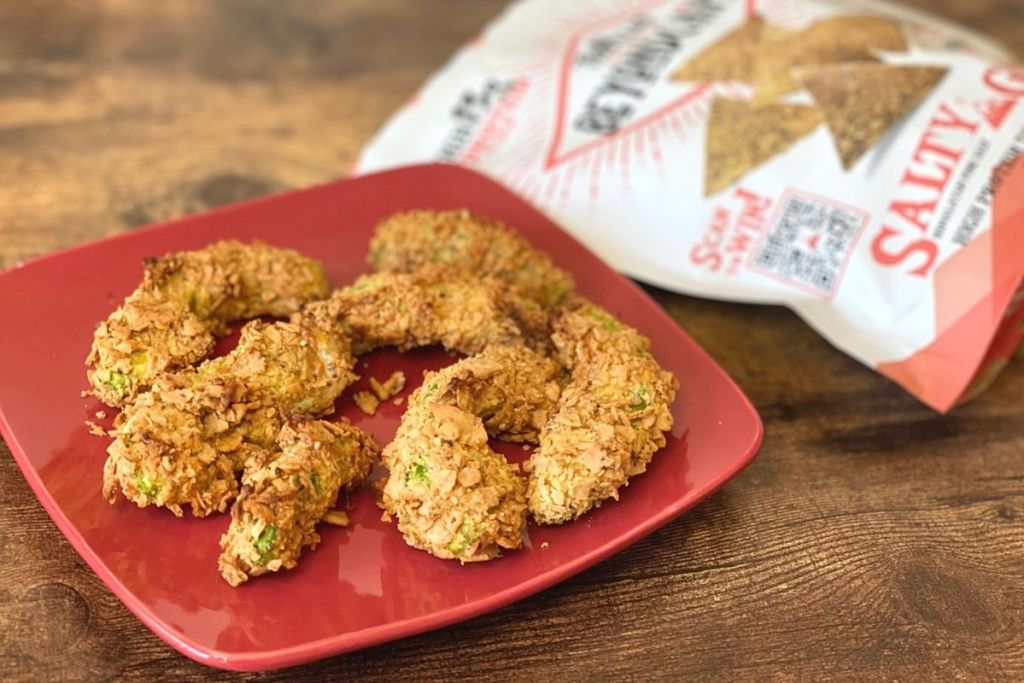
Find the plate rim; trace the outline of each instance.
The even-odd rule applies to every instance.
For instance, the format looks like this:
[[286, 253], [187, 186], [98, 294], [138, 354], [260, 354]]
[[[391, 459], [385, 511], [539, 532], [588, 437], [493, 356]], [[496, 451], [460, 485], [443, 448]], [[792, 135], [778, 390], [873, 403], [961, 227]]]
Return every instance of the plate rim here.
[[692, 345], [700, 358], [714, 369], [753, 423], [752, 439], [736, 457], [713, 478], [629, 530], [610, 539], [587, 552], [538, 575], [480, 599], [399, 621], [390, 621], [356, 631], [350, 631], [276, 649], [253, 652], [228, 652], [196, 643], [184, 633], [175, 632], [119, 580], [98, 555], [91, 551], [81, 533], [48, 491], [17, 438], [0, 404], [0, 431], [14, 459], [38, 501], [79, 556], [128, 610], [156, 635], [175, 650], [198, 663], [228, 671], [259, 672], [295, 666], [438, 629], [486, 614], [538, 593], [601, 562], [647, 536], [699, 504], [746, 468], [757, 456], [764, 440], [764, 426], [759, 412], [739, 385], [700, 344], [633, 280], [616, 271], [539, 207], [486, 175], [453, 164], [431, 163], [409, 165], [358, 176], [349, 176], [319, 184], [230, 203], [206, 211], [175, 218], [71, 246], [11, 265], [0, 271], [0, 281], [22, 270], [86, 250], [173, 227], [177, 224], [229, 212], [328, 187], [388, 175], [419, 171], [463, 174], [490, 183], [537, 212], [612, 271], [621, 284], [637, 293], [661, 324], [667, 324]]

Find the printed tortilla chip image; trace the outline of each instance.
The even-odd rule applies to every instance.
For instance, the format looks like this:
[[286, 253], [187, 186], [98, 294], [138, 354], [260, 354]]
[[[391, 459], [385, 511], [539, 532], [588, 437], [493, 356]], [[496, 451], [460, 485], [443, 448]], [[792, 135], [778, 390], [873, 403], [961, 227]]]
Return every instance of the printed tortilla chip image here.
[[754, 53], [761, 38], [762, 30], [765, 24], [760, 18], [754, 17], [695, 56], [672, 75], [673, 79], [677, 81], [710, 82], [735, 80], [744, 81], [748, 79], [754, 59]]
[[753, 65], [750, 81], [755, 89], [754, 104], [764, 104], [773, 101], [786, 94], [798, 90], [800, 86], [792, 77], [791, 72], [793, 64], [796, 60], [795, 53], [798, 47], [799, 34], [773, 28], [773, 38], [764, 41]]
[[764, 22], [760, 17], [754, 17], [701, 52], [675, 72], [672, 77], [677, 81], [704, 82], [740, 81], [755, 85], [763, 79], [770, 80], [775, 72], [779, 56], [786, 52], [786, 45], [796, 33]]
[[893, 19], [877, 16], [837, 16], [817, 22], [801, 32], [794, 42], [794, 52], [791, 66], [819, 65], [842, 62], [872, 60], [878, 51], [901, 52], [908, 51], [908, 44], [899, 23]]
[[754, 84], [757, 90], [755, 102], [761, 103], [773, 100], [800, 88], [792, 73], [795, 67], [854, 61], [879, 61], [875, 56], [879, 51], [906, 52], [909, 48], [899, 23], [887, 18], [876, 16], [839, 16], [820, 21], [799, 32], [778, 33], [785, 41], [773, 45], [765, 43], [755, 68]]
[[900, 120], [919, 105], [949, 71], [944, 67], [918, 66], [897, 66], [871, 62], [851, 62], [847, 63], [801, 68], [795, 71], [796, 78], [811, 94], [823, 112], [844, 168], [848, 170]]
[[754, 67], [755, 102], [760, 103], [771, 101], [800, 88], [791, 71], [796, 67], [854, 61], [879, 61], [875, 55], [880, 51], [907, 52], [908, 44], [899, 23], [883, 16], [835, 16], [818, 22], [799, 32], [791, 32], [773, 27], [781, 42], [765, 41]]
[[874, 60], [878, 51], [906, 52], [908, 45], [898, 22], [884, 17], [859, 15], [834, 17], [820, 21], [801, 31], [796, 31], [768, 23], [759, 17], [754, 17], [695, 56], [673, 74], [673, 80], [705, 83], [731, 81], [745, 82], [755, 88], [755, 103], [763, 104], [800, 88], [790, 72], [794, 67], [852, 61]]
[[750, 103], [716, 99], [712, 105], [708, 127], [706, 146], [705, 196], [711, 196], [725, 189], [748, 173], [789, 148], [812, 132], [824, 121], [822, 112], [814, 106], [782, 104], [754, 105]]

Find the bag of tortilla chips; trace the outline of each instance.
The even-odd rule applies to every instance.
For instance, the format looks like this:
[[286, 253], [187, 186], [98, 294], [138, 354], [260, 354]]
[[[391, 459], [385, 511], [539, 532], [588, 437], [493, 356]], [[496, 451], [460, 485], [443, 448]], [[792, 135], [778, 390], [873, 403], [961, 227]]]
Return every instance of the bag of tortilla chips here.
[[371, 141], [356, 168], [362, 173], [415, 162], [439, 161], [465, 165], [486, 173], [533, 201], [618, 269], [638, 279], [690, 294], [736, 301], [787, 304], [835, 345], [896, 381], [940, 412], [985, 388], [1022, 341], [1024, 241], [1024, 68], [1012, 65], [1006, 53], [980, 37], [925, 14], [887, 3], [849, 0], [520, 0], [456, 57]]

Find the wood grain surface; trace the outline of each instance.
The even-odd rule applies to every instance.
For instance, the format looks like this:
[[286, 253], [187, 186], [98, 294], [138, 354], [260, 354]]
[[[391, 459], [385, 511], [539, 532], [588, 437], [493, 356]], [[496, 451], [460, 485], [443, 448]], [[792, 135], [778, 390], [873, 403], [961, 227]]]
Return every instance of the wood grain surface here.
[[[1020, 680], [1024, 673], [1024, 363], [1016, 361], [985, 396], [945, 418], [935, 415], [888, 382], [831, 347], [786, 310], [709, 302], [652, 290], [659, 301], [744, 387], [765, 418], [768, 436], [760, 459], [713, 498], [658, 533], [575, 579], [493, 614], [433, 633], [256, 679], [470, 680], [742, 679]], [[455, 50], [502, 9], [502, 0], [239, 0], [146, 2], [127, 0], [11, 0], [0, 4], [0, 267], [66, 246], [243, 198], [343, 176], [372, 132]], [[238, 677], [203, 668], [173, 651], [139, 623], [84, 565], [45, 514], [0, 442], [0, 680], [229, 679]], [[920, 0], [916, 3], [989, 33], [1024, 55], [1024, 4], [1017, 0]]]

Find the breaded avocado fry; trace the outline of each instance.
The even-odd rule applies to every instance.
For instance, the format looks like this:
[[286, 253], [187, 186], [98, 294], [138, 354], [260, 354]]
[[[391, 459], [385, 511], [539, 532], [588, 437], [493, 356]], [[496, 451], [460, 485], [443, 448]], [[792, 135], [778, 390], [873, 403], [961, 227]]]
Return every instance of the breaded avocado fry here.
[[180, 516], [186, 503], [197, 517], [224, 510], [238, 491], [234, 473], [241, 470], [252, 453], [272, 446], [286, 417], [294, 414], [319, 415], [332, 411], [334, 401], [352, 380], [354, 362], [346, 335], [334, 319], [310, 314], [298, 316], [290, 322], [266, 323], [255, 321], [243, 328], [238, 345], [231, 353], [192, 369], [159, 377], [150, 391], [142, 394], [119, 415], [104, 472], [104, 496], [113, 503], [119, 490], [137, 506], [162, 505]]
[[649, 340], [595, 305], [582, 301], [569, 306], [555, 324], [553, 339], [565, 366], [571, 369], [571, 379], [562, 392], [556, 412], [541, 433], [540, 445], [526, 465], [530, 472], [529, 507], [534, 519], [543, 524], [562, 523], [576, 518], [609, 498], [617, 499], [619, 489], [627, 484], [630, 477], [643, 472], [655, 452], [666, 444], [665, 434], [674, 424], [670, 408], [679, 384], [673, 375], [660, 367], [649, 351]]
[[143, 282], [108, 319], [98, 326], [87, 362], [89, 379], [95, 394], [108, 405], [122, 406], [149, 387], [156, 375], [195, 365], [212, 351], [216, 335], [221, 334], [229, 322], [265, 315], [284, 317], [294, 313], [307, 303], [326, 297], [329, 283], [320, 264], [293, 251], [272, 247], [263, 243], [243, 244], [236, 241], [221, 241], [197, 251], [182, 252], [146, 261]]
[[555, 407], [559, 392], [557, 363], [522, 346], [494, 347], [425, 377], [424, 382], [413, 394], [394, 440], [385, 449], [381, 458], [390, 471], [380, 503], [394, 517], [407, 542], [438, 557], [468, 562], [497, 558], [501, 550], [521, 547], [526, 523], [526, 483], [516, 468], [488, 446], [488, 436], [517, 441], [534, 441]]
[[548, 254], [533, 247], [523, 237], [500, 222], [484, 219], [465, 210], [447, 211], [418, 210], [393, 215], [378, 225], [370, 247], [370, 263], [377, 271], [411, 272], [429, 263], [441, 263], [467, 270], [478, 275], [492, 277], [505, 283], [520, 295], [546, 308], [558, 305], [574, 290], [572, 276], [553, 264]]
[[422, 346], [440, 344], [450, 350], [472, 355], [493, 344], [527, 343], [537, 346], [549, 344], [550, 315], [531, 301], [518, 297], [495, 279], [483, 279], [466, 271], [440, 266], [426, 266], [411, 273], [379, 273], [361, 277], [352, 285], [336, 291], [326, 300], [309, 306], [320, 314], [333, 316], [341, 322], [352, 340], [354, 354], [358, 355], [380, 347], [393, 346], [403, 351]]
[[221, 539], [220, 573], [229, 584], [237, 586], [253, 577], [295, 567], [304, 548], [315, 548], [320, 539], [315, 527], [336, 504], [340, 490], [357, 486], [369, 473], [374, 459], [379, 453], [379, 447], [369, 434], [345, 421], [334, 423], [317, 420], [299, 419], [287, 421], [277, 437], [275, 450], [252, 464], [243, 475], [241, 492], [232, 507], [230, 527]]

